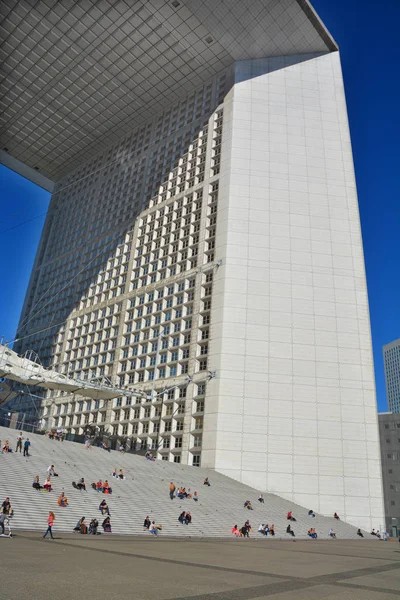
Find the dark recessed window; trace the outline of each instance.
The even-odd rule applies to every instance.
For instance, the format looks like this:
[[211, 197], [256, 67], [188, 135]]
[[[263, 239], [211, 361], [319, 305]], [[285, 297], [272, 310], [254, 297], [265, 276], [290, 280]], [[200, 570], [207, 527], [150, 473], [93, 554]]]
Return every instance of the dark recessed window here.
[[171, 4], [176, 8], [180, 6], [180, 2], [177, 0], [173, 0]]

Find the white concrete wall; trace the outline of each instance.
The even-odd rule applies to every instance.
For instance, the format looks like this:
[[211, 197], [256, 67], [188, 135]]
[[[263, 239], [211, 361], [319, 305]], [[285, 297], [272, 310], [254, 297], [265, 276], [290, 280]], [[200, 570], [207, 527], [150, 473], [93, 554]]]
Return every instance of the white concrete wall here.
[[208, 385], [202, 466], [209, 466], [256, 488], [273, 492], [324, 514], [338, 513], [349, 522], [367, 528], [384, 524], [376, 403], [368, 304], [356, 188], [339, 53], [318, 55], [270, 58], [236, 63], [236, 83], [224, 102], [224, 124], [216, 250], [216, 258], [224, 260], [214, 279], [210, 365], [218, 375]]

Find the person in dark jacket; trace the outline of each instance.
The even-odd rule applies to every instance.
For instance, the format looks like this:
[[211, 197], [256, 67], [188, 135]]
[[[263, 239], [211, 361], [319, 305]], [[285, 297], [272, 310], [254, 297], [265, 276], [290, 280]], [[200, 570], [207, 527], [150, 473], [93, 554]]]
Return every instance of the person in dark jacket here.
[[96, 520], [95, 518], [91, 520], [89, 527], [89, 534], [91, 534], [96, 535], [97, 533], [98, 523], [99, 525], [97, 518]]
[[103, 522], [102, 525], [104, 532], [110, 532], [111, 534], [111, 528], [110, 517], [106, 517]]

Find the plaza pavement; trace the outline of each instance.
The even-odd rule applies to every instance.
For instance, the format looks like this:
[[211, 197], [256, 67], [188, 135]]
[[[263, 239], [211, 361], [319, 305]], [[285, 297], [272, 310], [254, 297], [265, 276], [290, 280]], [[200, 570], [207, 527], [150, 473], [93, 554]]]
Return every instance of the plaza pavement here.
[[70, 534], [59, 534], [55, 531], [56, 540], [43, 539], [35, 532], [20, 532], [12, 539], [0, 538], [0, 557], [1, 563], [0, 600], [48, 600], [58, 598], [69, 600], [113, 600], [119, 598], [138, 600], [265, 600], [393, 600], [400, 598], [400, 543], [371, 540], [282, 541], [256, 538], [223, 540], [120, 537], [103, 535], [95, 537]]

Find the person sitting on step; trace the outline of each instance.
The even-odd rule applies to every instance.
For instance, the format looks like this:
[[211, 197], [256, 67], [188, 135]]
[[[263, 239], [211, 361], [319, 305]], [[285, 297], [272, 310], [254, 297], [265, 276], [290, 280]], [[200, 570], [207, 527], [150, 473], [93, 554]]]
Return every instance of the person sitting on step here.
[[241, 535], [241, 534], [237, 526], [237, 524], [235, 524], [231, 531], [231, 533], [235, 535], [236, 537], [240, 537]]
[[110, 516], [110, 513], [108, 505], [105, 499], [100, 503], [99, 508], [100, 512], [101, 510], [102, 515], [104, 515], [106, 514]]
[[143, 524], [144, 529], [149, 529], [151, 524], [151, 522], [149, 516], [146, 516]]
[[334, 539], [336, 539], [336, 535], [333, 530], [332, 527], [329, 531], [328, 536]]
[[46, 479], [44, 484], [43, 487], [47, 492], [50, 492], [52, 489], [51, 481], [49, 475]]
[[8, 496], [5, 500], [2, 504], [1, 512], [6, 515], [10, 515], [12, 513], [11, 504]]
[[357, 531], [357, 535], [362, 538], [364, 537], [363, 532], [362, 534], [360, 527]]
[[249, 533], [252, 529], [249, 520], [247, 520], [241, 529], [241, 533], [242, 537], [249, 537]]
[[251, 502], [250, 500], [246, 500], [244, 503], [244, 508], [248, 509], [249, 510], [253, 510], [253, 506], [252, 508]]
[[287, 520], [289, 520], [294, 522], [297, 520], [293, 517], [292, 512], [293, 511], [289, 511], [287, 514]]
[[110, 532], [111, 534], [111, 527], [110, 518], [108, 515], [104, 520], [102, 524], [102, 525], [104, 532]]
[[72, 482], [72, 485], [75, 489], [87, 491], [85, 483], [84, 478], [82, 478], [77, 482], [79, 483]]
[[199, 498], [198, 497], [197, 491], [194, 491], [193, 495], [193, 499], [196, 503], [197, 502]]
[[317, 539], [317, 534], [315, 530], [316, 529], [310, 528], [308, 531], [308, 536], [314, 539]]
[[269, 533], [271, 536], [275, 536], [275, 533], [274, 524], [271, 524], [270, 528], [269, 529]]
[[152, 535], [158, 536], [158, 529], [154, 520], [153, 522], [151, 522], [149, 526], [149, 530]]
[[122, 468], [121, 468], [118, 473], [118, 477], [121, 481], [122, 480], [124, 479], [124, 476]]
[[340, 519], [339, 515], [335, 512], [334, 514], [334, 518], [337, 520], [341, 520]]
[[44, 487], [40, 485], [39, 476], [40, 475], [36, 475], [32, 484], [32, 487], [37, 490], [39, 491], [40, 490]]
[[87, 526], [85, 522], [85, 517], [81, 517], [83, 518], [79, 519], [74, 529], [74, 531], [80, 532], [82, 534], [87, 534]]
[[68, 505], [68, 501], [67, 497], [66, 497], [64, 492], [62, 492], [58, 498], [58, 505], [61, 507], [65, 507]]
[[179, 515], [178, 520], [181, 524], [184, 524], [186, 519], [186, 515], [185, 511], [181, 511], [183, 512]]
[[49, 477], [58, 477], [58, 475], [55, 471], [54, 465], [50, 465], [47, 469], [47, 473]]
[[260, 493], [260, 496], [258, 498], [259, 503], [264, 503], [264, 498], [262, 493]]
[[82, 517], [80, 525], [80, 533], [83, 534], [87, 534], [88, 532], [87, 526], [85, 521], [85, 517]]
[[97, 518], [96, 520], [95, 518], [91, 520], [88, 533], [91, 534], [96, 535], [97, 533], [98, 523], [99, 525]]
[[103, 484], [103, 488], [102, 490], [104, 494], [110, 494], [112, 493], [112, 489], [109, 484], [107, 479], [105, 482]]
[[265, 524], [260, 524], [258, 530], [258, 532], [262, 534], [262, 535], [266, 535], [265, 528]]
[[313, 510], [311, 508], [308, 512], [308, 516], [310, 516], [314, 518], [315, 518], [316, 515], [315, 514]]
[[209, 487], [212, 485], [210, 483], [208, 478], [207, 476], [204, 480], [203, 485], [205, 485]]
[[103, 483], [101, 479], [96, 483], [96, 489], [98, 492], [102, 492], [103, 490]]
[[112, 476], [116, 478], [117, 476], [117, 471], [116, 467], [114, 467], [112, 472]]
[[295, 537], [294, 531], [292, 529], [290, 524], [288, 524], [286, 531], [287, 534], [289, 534], [293, 537]]

